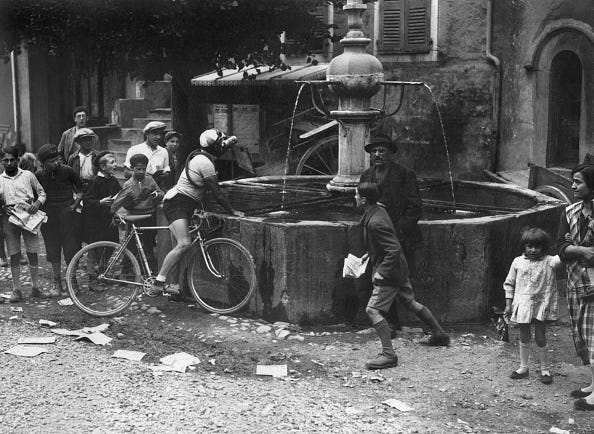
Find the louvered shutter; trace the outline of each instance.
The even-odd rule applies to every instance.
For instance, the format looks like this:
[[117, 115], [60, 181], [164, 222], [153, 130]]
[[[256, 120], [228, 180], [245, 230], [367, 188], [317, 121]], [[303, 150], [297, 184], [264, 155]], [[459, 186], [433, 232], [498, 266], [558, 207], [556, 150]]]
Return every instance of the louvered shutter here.
[[403, 0], [383, 0], [381, 11], [382, 14], [380, 34], [381, 36], [381, 40], [378, 45], [378, 51], [382, 54], [394, 54], [402, 51], [402, 44], [404, 33], [404, 29], [402, 24]]
[[405, 20], [403, 20], [405, 27], [405, 41], [403, 49], [407, 52], [426, 52], [430, 51], [429, 37], [430, 17], [430, 0], [408, 0], [405, 10]]

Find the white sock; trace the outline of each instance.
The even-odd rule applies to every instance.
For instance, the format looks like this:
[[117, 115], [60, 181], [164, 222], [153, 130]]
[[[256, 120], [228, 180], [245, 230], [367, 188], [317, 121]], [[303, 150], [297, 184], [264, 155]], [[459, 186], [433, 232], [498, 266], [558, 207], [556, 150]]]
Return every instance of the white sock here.
[[166, 276], [162, 275], [163, 274], [158, 274], [155, 280], [161, 282], [165, 282], [166, 280]]
[[515, 371], [519, 374], [523, 374], [529, 370], [529, 363], [530, 345], [529, 343], [525, 344], [521, 342], [519, 343], [520, 361], [520, 367]]

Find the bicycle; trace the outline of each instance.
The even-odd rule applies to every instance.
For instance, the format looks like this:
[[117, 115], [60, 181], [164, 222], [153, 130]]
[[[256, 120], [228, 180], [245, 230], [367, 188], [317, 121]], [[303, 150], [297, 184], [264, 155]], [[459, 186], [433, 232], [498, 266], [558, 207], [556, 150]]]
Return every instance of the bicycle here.
[[[145, 215], [138, 216], [128, 215], [124, 217], [116, 215], [113, 219], [119, 224], [125, 224], [130, 228], [121, 244], [109, 241], [98, 241], [85, 246], [75, 254], [67, 269], [66, 278], [69, 295], [75, 305], [84, 312], [94, 316], [110, 316], [118, 314], [130, 306], [141, 290], [147, 295], [155, 278], [151, 270], [139, 236], [141, 232], [151, 230], [170, 230], [167, 226], [136, 227], [134, 222], [149, 217]], [[248, 250], [237, 241], [221, 237], [208, 239], [208, 236], [220, 228], [222, 222], [213, 228], [208, 218], [217, 218], [202, 211], [195, 211], [191, 219], [190, 232], [193, 242], [184, 257], [190, 258], [186, 276], [190, 292], [198, 304], [209, 312], [224, 314], [235, 312], [245, 306], [249, 301], [256, 287], [256, 276], [254, 260]], [[137, 259], [127, 247], [133, 238], [142, 263], [142, 269]]]

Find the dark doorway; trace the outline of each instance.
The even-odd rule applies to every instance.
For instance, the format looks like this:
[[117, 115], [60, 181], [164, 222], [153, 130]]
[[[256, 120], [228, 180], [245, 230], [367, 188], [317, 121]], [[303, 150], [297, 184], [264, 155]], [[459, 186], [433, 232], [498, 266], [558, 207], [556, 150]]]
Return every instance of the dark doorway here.
[[578, 56], [570, 51], [562, 51], [554, 57], [551, 64], [550, 75], [549, 122], [549, 129], [546, 160], [547, 166], [564, 167], [574, 167], [579, 161], [580, 117], [582, 93], [582, 65]]

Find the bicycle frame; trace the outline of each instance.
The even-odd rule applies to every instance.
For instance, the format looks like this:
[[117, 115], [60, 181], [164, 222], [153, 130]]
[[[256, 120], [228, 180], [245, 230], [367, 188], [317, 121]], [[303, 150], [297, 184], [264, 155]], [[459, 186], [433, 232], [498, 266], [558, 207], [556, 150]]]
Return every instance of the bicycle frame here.
[[[132, 239], [133, 238], [142, 261], [141, 265], [147, 276], [151, 276], [152, 272], [139, 236], [139, 233], [152, 230], [169, 230], [169, 226], [154, 226], [136, 227], [132, 222], [127, 222], [131, 227], [124, 241], [116, 251], [116, 254], [111, 257], [104, 271], [98, 277], [107, 281], [130, 284], [140, 286], [144, 286], [144, 282], [134, 282], [118, 279], [105, 277], [113, 265], [120, 257]], [[193, 240], [190, 246], [190, 250], [198, 241], [202, 256], [209, 272], [219, 279], [223, 277], [215, 268], [210, 258], [205, 251], [204, 244], [206, 240], [202, 235], [200, 231], [201, 224], [195, 224], [190, 227], [189, 233]], [[198, 216], [201, 220], [205, 217]]]

